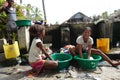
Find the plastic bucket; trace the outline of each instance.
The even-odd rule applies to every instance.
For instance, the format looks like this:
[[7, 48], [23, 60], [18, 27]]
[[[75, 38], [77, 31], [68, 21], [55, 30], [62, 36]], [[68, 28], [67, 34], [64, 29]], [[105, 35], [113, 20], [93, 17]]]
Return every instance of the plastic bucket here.
[[31, 26], [31, 20], [17, 20], [16, 22], [17, 26], [22, 27], [27, 26]]
[[72, 56], [70, 54], [66, 54], [54, 53], [55, 54], [51, 54], [51, 57], [56, 61], [58, 61], [58, 65], [57, 70], [59, 70], [64, 69], [69, 67], [70, 63], [71, 59], [72, 61]]
[[87, 53], [83, 53], [83, 58], [80, 58], [79, 55], [74, 56], [74, 58], [78, 63], [78, 67], [86, 70], [92, 70], [96, 69], [96, 68], [98, 65], [99, 60], [103, 59], [102, 58], [102, 57], [98, 55], [92, 54], [91, 55], [93, 58], [93, 60], [91, 60], [87, 59]]
[[97, 39], [97, 49], [99, 49], [105, 53], [107, 53], [109, 51], [110, 47], [110, 43], [109, 38], [99, 38], [101, 39]]
[[13, 58], [17, 58], [20, 54], [19, 50], [18, 43], [16, 40], [13, 44], [9, 45], [10, 44], [5, 44], [3, 45], [5, 57], [7, 59]]

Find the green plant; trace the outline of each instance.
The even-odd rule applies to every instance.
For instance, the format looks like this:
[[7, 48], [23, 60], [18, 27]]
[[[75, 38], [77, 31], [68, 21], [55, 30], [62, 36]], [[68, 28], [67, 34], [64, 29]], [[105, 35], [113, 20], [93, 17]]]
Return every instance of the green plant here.
[[[16, 12], [17, 20], [22, 20], [26, 19], [34, 21], [42, 20], [42, 19], [41, 15], [42, 17], [41, 12], [39, 9], [40, 8], [34, 7], [29, 4], [27, 6], [23, 5], [22, 7], [22, 5], [18, 5], [16, 2], [14, 5], [16, 9]], [[6, 36], [4, 34], [7, 21], [7, 14], [6, 16], [5, 12], [1, 12], [0, 15], [0, 38], [4, 38]], [[3, 5], [5, 1], [6, 0], [0, 0], [0, 4], [1, 8], [0, 6], [1, 9]], [[16, 35], [14, 34], [11, 36], [14, 37], [15, 40]], [[25, 14], [26, 11], [26, 16]]]
[[[6, 16], [5, 12], [1, 12], [0, 15], [0, 38], [4, 38], [5, 37], [4, 33], [5, 29], [6, 21], [7, 16]], [[0, 4], [1, 8], [0, 6], [1, 9], [4, 2], [4, 0], [0, 0]]]
[[43, 20], [41, 12], [39, 8], [37, 7], [31, 6], [31, 4], [28, 4], [24, 6], [24, 7], [26, 11], [26, 19], [28, 19], [34, 21], [38, 21]]
[[18, 20], [19, 20], [25, 19], [24, 10], [23, 12], [24, 6], [18, 5], [16, 3], [16, 15]]

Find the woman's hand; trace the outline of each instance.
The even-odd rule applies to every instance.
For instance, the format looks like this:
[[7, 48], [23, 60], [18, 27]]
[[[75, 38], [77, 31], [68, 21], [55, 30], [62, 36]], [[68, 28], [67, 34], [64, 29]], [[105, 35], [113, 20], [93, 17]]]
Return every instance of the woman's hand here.
[[5, 3], [3, 5], [4, 9], [5, 8], [8, 6], [8, 2], [6, 0]]

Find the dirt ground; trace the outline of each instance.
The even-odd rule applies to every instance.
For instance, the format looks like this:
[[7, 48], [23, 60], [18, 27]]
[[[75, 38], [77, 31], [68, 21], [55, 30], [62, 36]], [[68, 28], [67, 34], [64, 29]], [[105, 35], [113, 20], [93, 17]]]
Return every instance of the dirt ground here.
[[19, 64], [14, 66], [6, 67], [0, 67], [0, 80], [120, 80], [120, 66], [116, 67], [118, 68], [112, 67], [111, 68], [111, 64], [110, 66], [106, 61], [101, 61], [100, 63], [99, 61], [98, 68], [97, 66], [96, 70], [91, 70], [93, 71], [88, 70], [84, 70], [76, 68], [72, 66], [69, 66], [68, 70], [64, 69], [65, 70], [55, 71], [45, 71], [44, 73], [38, 74], [40, 75], [36, 77], [31, 75], [32, 74], [27, 75], [25, 74], [26, 72], [27, 71], [31, 69], [32, 68], [28, 65], [19, 65]]
[[[69, 66], [69, 68], [67, 70], [65, 69], [58, 71], [46, 71], [40, 74], [36, 77], [31, 75], [31, 74], [26, 75], [26, 72], [30, 70], [31, 68], [28, 64], [22, 65], [17, 64], [17, 65], [6, 67], [2, 67], [0, 63], [0, 80], [120, 80], [120, 65], [117, 67], [113, 67], [105, 61], [100, 61], [98, 64], [98, 68], [97, 66], [96, 70], [82, 70], [80, 67], [79, 69], [73, 66]], [[115, 49], [114, 51], [116, 52], [111, 51], [111, 53], [120, 53], [120, 49]], [[116, 61], [120, 61], [119, 59]], [[115, 59], [114, 62], [116, 62]]]

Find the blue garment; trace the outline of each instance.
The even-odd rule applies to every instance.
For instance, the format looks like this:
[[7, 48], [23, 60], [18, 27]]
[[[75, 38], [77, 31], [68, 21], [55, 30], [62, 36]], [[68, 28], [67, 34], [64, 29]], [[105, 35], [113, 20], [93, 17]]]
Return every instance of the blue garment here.
[[14, 21], [18, 20], [16, 18], [16, 8], [10, 7], [6, 7], [4, 10], [7, 15], [7, 21], [6, 30], [12, 32], [16, 32], [17, 28], [16, 22]]
[[7, 13], [8, 21], [11, 20], [9, 21], [13, 20], [11, 21], [16, 21], [16, 8], [10, 7], [6, 7], [5, 10], [6, 15]]

